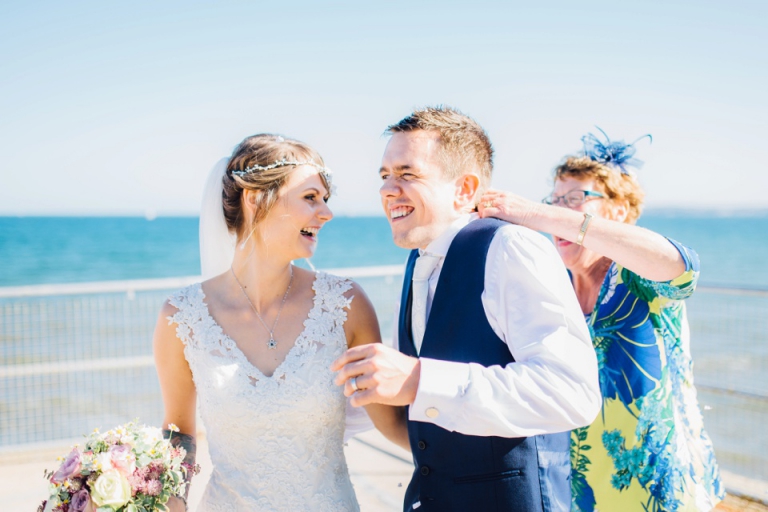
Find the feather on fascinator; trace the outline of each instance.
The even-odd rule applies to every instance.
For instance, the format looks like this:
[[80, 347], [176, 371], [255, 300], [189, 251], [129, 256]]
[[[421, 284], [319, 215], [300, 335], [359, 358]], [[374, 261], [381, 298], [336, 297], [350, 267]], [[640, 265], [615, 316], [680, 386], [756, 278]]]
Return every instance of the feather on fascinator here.
[[638, 168], [642, 167], [643, 161], [633, 157], [636, 151], [634, 144], [647, 137], [651, 143], [653, 137], [649, 134], [640, 137], [631, 143], [627, 144], [623, 140], [617, 141], [611, 141], [608, 135], [600, 128], [596, 126], [597, 130], [605, 137], [605, 142], [601, 141], [598, 137], [591, 133], [589, 133], [581, 138], [584, 147], [583, 149], [584, 155], [594, 161], [615, 167], [623, 174], [630, 175], [631, 171], [627, 169], [627, 166]]

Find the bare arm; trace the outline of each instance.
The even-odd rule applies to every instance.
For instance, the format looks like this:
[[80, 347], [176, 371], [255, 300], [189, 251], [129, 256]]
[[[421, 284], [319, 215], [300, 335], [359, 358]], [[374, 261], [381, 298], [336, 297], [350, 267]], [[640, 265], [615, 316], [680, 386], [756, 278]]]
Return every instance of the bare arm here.
[[[345, 325], [346, 336], [349, 348], [371, 344], [381, 343], [381, 338], [378, 321], [373, 306], [365, 293], [360, 286], [355, 283], [348, 295], [355, 295]], [[409, 451], [410, 451], [404, 407], [386, 405], [375, 403], [365, 405], [366, 411], [376, 427], [387, 439]]]
[[[591, 221], [583, 241], [584, 247], [600, 255], [608, 258], [644, 278], [654, 281], [667, 281], [677, 278], [685, 272], [685, 262], [676, 248], [664, 237], [650, 230], [626, 223], [595, 217]], [[511, 193], [493, 190], [489, 190], [480, 200], [479, 213], [481, 217], [494, 217], [538, 231], [547, 233], [572, 242], [576, 241], [585, 217], [583, 213], [566, 208], [533, 202]], [[485, 207], [486, 202], [493, 202], [494, 207]]]
[[[185, 462], [190, 468], [195, 466], [196, 444], [195, 436], [196, 430], [195, 416], [196, 392], [191, 371], [183, 353], [184, 345], [176, 334], [176, 323], [169, 324], [168, 317], [176, 313], [177, 309], [166, 302], [161, 310], [153, 336], [153, 349], [164, 405], [163, 432], [166, 438], [170, 436], [172, 445], [186, 449]], [[171, 511], [185, 510], [185, 506], [180, 499], [172, 497], [168, 504]], [[168, 429], [168, 424], [175, 424], [180, 431], [171, 433]], [[188, 483], [194, 473], [188, 469], [186, 479]], [[183, 498], [185, 503], [189, 490], [189, 484]]]

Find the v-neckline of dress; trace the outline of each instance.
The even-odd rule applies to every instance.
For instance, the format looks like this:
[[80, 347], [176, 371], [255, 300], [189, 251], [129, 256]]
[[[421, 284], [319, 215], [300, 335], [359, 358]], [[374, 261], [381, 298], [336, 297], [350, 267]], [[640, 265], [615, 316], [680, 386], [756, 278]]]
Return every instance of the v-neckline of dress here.
[[[583, 315], [588, 324], [593, 321], [600, 306], [610, 288], [612, 271], [617, 262], [612, 261], [608, 267], [604, 276], [601, 281], [599, 292], [594, 305], [590, 312], [582, 312]], [[573, 275], [570, 270], [566, 269], [572, 285], [573, 285]]]
[[319, 272], [316, 271], [312, 286], [314, 292], [313, 305], [310, 309], [303, 323], [303, 329], [296, 338], [282, 361], [278, 364], [270, 375], [266, 374], [246, 357], [236, 340], [229, 336], [212, 316], [208, 305], [205, 301], [206, 295], [202, 287], [202, 283], [197, 284], [200, 294], [200, 301], [206, 314], [207, 320], [212, 325], [220, 339], [230, 341], [232, 346], [230, 350], [233, 357], [246, 365], [251, 370], [247, 373], [256, 372], [256, 378], [263, 378], [270, 381], [275, 380], [275, 376], [279, 374], [284, 375], [286, 371], [281, 371], [286, 364], [294, 355], [299, 347], [301, 338], [304, 337], [307, 330], [307, 322], [312, 318], [320, 304], [318, 300], [317, 282], [319, 277]]

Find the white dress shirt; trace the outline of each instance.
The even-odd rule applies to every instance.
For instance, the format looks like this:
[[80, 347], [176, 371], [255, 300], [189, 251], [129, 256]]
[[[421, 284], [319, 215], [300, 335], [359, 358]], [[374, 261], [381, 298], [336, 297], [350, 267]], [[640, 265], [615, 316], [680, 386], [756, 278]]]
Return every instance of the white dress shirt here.
[[[468, 435], [520, 437], [565, 431], [590, 424], [598, 414], [601, 404], [596, 356], [585, 321], [566, 270], [552, 243], [538, 232], [508, 223], [496, 232], [487, 254], [482, 302], [488, 322], [497, 336], [506, 343], [515, 361], [503, 367], [421, 358], [421, 370], [418, 391], [409, 413], [410, 420], [427, 422]], [[426, 252], [443, 257], [431, 277], [427, 305], [429, 314], [445, 256], [456, 234], [471, 221], [479, 217], [475, 214], [465, 214], [426, 248]], [[394, 347], [398, 347], [397, 327], [393, 334]]]

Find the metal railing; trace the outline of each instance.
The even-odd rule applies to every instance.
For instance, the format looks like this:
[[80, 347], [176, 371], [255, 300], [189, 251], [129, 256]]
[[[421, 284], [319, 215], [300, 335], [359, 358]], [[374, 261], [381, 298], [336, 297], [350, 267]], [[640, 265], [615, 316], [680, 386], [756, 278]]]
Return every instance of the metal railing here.
[[751, 486], [743, 492], [762, 501], [768, 500], [768, 415], [768, 290], [711, 287], [699, 286], [694, 294], [686, 303], [691, 331], [691, 350], [694, 362], [694, 376], [705, 427], [711, 438], [720, 467], [730, 473], [763, 483]]
[[[162, 303], [171, 292], [199, 280], [198, 276], [182, 278], [0, 288], [0, 452], [57, 440], [77, 438], [95, 427], [110, 427], [137, 417], [147, 423], [159, 424], [162, 417], [162, 403], [151, 350], [152, 333]], [[700, 286], [688, 303], [696, 383], [706, 428], [712, 438], [721, 467], [729, 472], [768, 483], [768, 345], [768, 290], [749, 290]], [[358, 280], [375, 305], [384, 337], [390, 336], [402, 275], [402, 266], [332, 269], [330, 272]]]
[[[146, 423], [159, 424], [162, 419], [162, 406], [151, 346], [152, 333], [162, 304], [173, 291], [198, 281], [199, 277], [0, 288], [0, 451], [24, 449], [24, 445], [35, 445], [59, 439], [75, 439], [97, 427], [110, 427], [137, 417]], [[332, 269], [328, 272], [351, 277], [362, 285], [376, 306], [384, 335], [390, 335], [402, 266]]]

